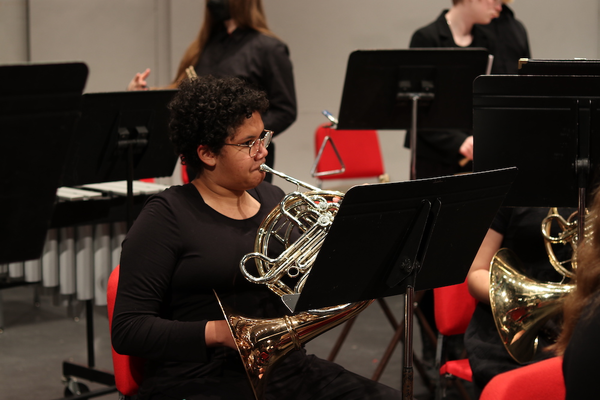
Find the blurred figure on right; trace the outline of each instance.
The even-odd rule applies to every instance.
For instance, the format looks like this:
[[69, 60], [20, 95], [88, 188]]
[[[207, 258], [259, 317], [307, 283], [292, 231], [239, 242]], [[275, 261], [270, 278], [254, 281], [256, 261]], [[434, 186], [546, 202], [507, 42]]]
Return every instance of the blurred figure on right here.
[[591, 224], [593, 236], [587, 239], [585, 243], [578, 248], [578, 261], [576, 275], [576, 286], [574, 290], [567, 298], [564, 305], [564, 321], [563, 328], [556, 345], [556, 351], [558, 355], [564, 355], [563, 368], [566, 390], [566, 400], [574, 400], [598, 398], [598, 390], [594, 382], [600, 374], [600, 365], [598, 361], [600, 357], [600, 318], [600, 218], [595, 217], [600, 211], [600, 190], [596, 189], [589, 214], [586, 218], [594, 218]]
[[494, 60], [491, 73], [496, 74], [517, 74], [518, 70], [518, 60], [521, 58], [530, 58], [531, 56], [527, 32], [525, 27], [520, 21], [515, 18], [514, 13], [508, 6], [514, 0], [503, 0], [502, 9], [499, 17], [493, 20], [490, 24], [478, 26], [488, 34], [494, 44]]

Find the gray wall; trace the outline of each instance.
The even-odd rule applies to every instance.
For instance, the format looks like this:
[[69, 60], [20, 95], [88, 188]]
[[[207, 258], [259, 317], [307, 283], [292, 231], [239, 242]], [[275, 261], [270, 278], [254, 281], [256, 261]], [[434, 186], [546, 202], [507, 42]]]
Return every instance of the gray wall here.
[[[151, 67], [152, 71], [150, 82], [154, 86], [166, 85], [172, 78], [182, 53], [197, 33], [202, 19], [204, 0], [0, 0], [0, 62], [83, 60], [91, 68], [86, 92], [123, 90], [135, 72]], [[314, 183], [310, 170], [314, 155], [312, 138], [315, 127], [326, 120], [320, 113], [324, 108], [338, 114], [348, 55], [355, 49], [406, 48], [413, 31], [435, 19], [440, 11], [450, 5], [449, 0], [264, 0], [269, 24], [273, 31], [289, 45], [294, 66], [299, 108], [298, 120], [287, 132], [277, 138], [276, 168], [299, 179]], [[527, 26], [533, 57], [538, 58], [600, 58], [600, 5], [598, 0], [517, 0], [512, 6], [517, 16]], [[408, 179], [409, 154], [402, 146], [404, 132], [380, 131], [386, 169], [394, 180]], [[276, 180], [288, 191], [293, 186]]]

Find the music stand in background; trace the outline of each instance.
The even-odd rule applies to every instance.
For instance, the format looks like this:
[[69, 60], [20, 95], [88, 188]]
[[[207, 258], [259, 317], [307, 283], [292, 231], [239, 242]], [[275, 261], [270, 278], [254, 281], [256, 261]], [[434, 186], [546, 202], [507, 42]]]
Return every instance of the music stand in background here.
[[474, 132], [476, 144], [474, 154], [474, 167], [476, 171], [513, 166], [519, 167], [519, 173], [505, 202], [505, 206], [551, 207], [578, 207], [579, 237], [583, 237], [585, 207], [589, 187], [597, 181], [600, 163], [600, 76], [569, 75], [559, 76], [530, 75], [516, 76], [480, 76], [474, 83]]
[[409, 129], [411, 153], [411, 179], [416, 179], [416, 138], [417, 126], [421, 129], [472, 129], [472, 85], [475, 78], [491, 69], [489, 52], [485, 49], [475, 48], [428, 48], [426, 49], [392, 50], [358, 50], [351, 53], [348, 62], [339, 115], [339, 129]]
[[574, 59], [567, 59], [563, 60], [553, 59], [530, 59], [524, 58], [519, 60], [519, 64], [518, 74], [521, 75], [600, 75], [600, 60]]
[[[412, 326], [411, 322], [412, 298], [414, 291], [462, 283], [497, 211], [509, 190], [517, 171], [513, 168], [471, 174], [393, 183], [377, 184], [353, 187], [348, 191], [319, 252], [301, 294], [284, 296], [284, 302], [295, 312], [396, 295], [405, 293], [405, 333], [403, 380], [403, 399], [412, 399], [413, 376], [412, 369]], [[350, 252], [338, 251], [343, 248], [354, 249]]]
[[0, 65], [0, 180], [2, 187], [0, 198], [0, 263], [6, 263], [36, 259], [41, 255], [50, 223], [60, 177], [66, 160], [67, 149], [72, 138], [76, 123], [80, 116], [81, 96], [87, 79], [88, 69], [84, 63], [32, 64]]
[[[65, 170], [61, 180], [61, 186], [80, 186], [86, 184], [127, 180], [127, 199], [126, 210], [127, 230], [131, 227], [133, 220], [133, 180], [172, 175], [178, 158], [168, 137], [168, 127], [169, 113], [167, 106], [177, 90], [102, 93], [90, 93], [83, 96], [82, 116], [68, 152]], [[95, 369], [93, 314], [93, 299], [84, 300], [86, 311], [86, 330], [88, 365], [84, 366], [67, 361], [63, 362], [63, 376], [78, 377], [111, 386], [114, 392], [114, 375]], [[99, 390], [92, 393], [87, 393], [86, 398], [102, 395], [105, 391]]]
[[168, 176], [172, 175], [178, 158], [168, 137], [168, 127], [169, 113], [167, 106], [177, 90], [158, 90], [152, 91], [101, 93], [90, 93], [83, 96], [83, 114], [68, 153], [65, 171], [61, 181], [61, 186], [77, 186], [94, 183], [127, 180], [127, 224], [128, 230], [133, 221], [133, 195], [132, 188], [133, 180]]

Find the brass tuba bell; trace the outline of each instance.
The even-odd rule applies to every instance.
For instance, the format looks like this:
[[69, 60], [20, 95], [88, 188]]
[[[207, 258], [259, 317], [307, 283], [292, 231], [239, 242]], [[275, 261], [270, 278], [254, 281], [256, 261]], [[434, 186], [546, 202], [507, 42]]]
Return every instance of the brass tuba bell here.
[[[285, 296], [300, 294], [304, 284], [343, 198], [343, 193], [335, 191], [325, 191], [276, 171], [263, 164], [261, 170], [275, 174], [295, 184], [310, 189], [304, 194], [296, 191], [286, 195], [282, 201], [265, 218], [258, 229], [254, 251], [244, 256], [240, 262], [240, 268], [244, 276], [251, 282], [265, 285], [284, 300]], [[278, 318], [262, 319], [250, 318], [239, 315], [218, 300], [227, 321], [256, 398], [262, 399], [271, 372], [278, 362], [286, 355], [316, 337], [355, 316], [370, 305], [373, 300], [347, 304], [299, 313], [295, 315]], [[271, 239], [284, 249], [277, 257], [270, 257], [269, 250]], [[252, 274], [248, 269], [247, 263], [254, 259], [257, 275]]]

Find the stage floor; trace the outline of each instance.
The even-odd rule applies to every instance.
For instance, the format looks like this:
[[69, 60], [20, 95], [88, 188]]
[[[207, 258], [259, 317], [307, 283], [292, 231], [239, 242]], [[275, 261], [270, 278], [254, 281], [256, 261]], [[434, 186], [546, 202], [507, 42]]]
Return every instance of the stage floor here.
[[[34, 287], [30, 285], [0, 290], [4, 312], [4, 331], [0, 336], [0, 400], [11, 400], [25, 398], [48, 400], [61, 398], [65, 395], [62, 380], [62, 363], [66, 360], [87, 366], [87, 351], [85, 313], [82, 309], [79, 320], [69, 315], [65, 306], [53, 304], [52, 297], [42, 295], [39, 307], [34, 306]], [[355, 373], [371, 378], [379, 363], [394, 332], [378, 304], [374, 303], [359, 316], [335, 361]], [[112, 364], [106, 307], [94, 306], [94, 343], [96, 368], [112, 372]], [[391, 359], [381, 377], [380, 382], [400, 390], [403, 348], [401, 342], [396, 348]], [[306, 347], [309, 353], [326, 358], [338, 337], [341, 327], [337, 327], [308, 343]], [[414, 399], [423, 400], [432, 398], [415, 368], [414, 389]], [[401, 320], [404, 312], [402, 295], [386, 299], [397, 320]], [[414, 353], [421, 356], [421, 340], [419, 325], [415, 323], [414, 342]], [[117, 394], [113, 393], [94, 398], [101, 400], [117, 399]], [[80, 380], [93, 390], [104, 386]]]

